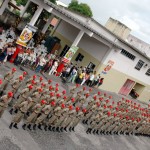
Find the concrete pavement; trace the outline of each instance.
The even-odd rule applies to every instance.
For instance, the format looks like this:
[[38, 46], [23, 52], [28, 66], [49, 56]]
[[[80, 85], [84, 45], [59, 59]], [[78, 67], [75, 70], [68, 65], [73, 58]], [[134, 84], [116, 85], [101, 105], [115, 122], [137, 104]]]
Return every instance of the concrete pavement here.
[[[11, 121], [12, 117], [8, 112], [9, 111], [6, 111], [3, 116], [0, 120], [0, 150], [118, 150], [148, 150], [150, 149], [150, 145], [149, 138], [145, 137], [127, 136], [125, 136], [121, 135], [121, 136], [95, 135], [86, 134], [86, 127], [81, 124], [78, 125], [75, 133], [69, 133], [71, 132], [65, 133], [47, 132], [38, 130], [36, 131], [24, 131], [21, 127], [21, 126], [23, 122], [19, 125], [19, 130], [14, 129], [10, 130], [8, 127]], [[44, 78], [49, 78], [53, 79], [54, 82], [59, 82], [62, 88], [66, 89], [68, 93], [68, 89], [73, 85], [69, 84], [63, 85], [58, 77], [43, 75], [46, 77]], [[0, 77], [4, 75], [13, 65], [8, 63], [7, 62], [6, 66], [0, 66]], [[111, 93], [115, 99], [121, 99], [119, 98], [121, 97], [114, 93]], [[26, 68], [23, 68], [28, 71], [30, 75], [34, 74], [34, 72]], [[18, 67], [16, 76], [20, 75], [21, 72]]]

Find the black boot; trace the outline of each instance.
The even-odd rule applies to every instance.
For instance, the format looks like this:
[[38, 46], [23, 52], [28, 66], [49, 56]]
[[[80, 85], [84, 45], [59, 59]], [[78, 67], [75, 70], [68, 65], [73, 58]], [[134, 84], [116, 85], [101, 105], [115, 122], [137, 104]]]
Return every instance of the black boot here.
[[11, 123], [9, 127], [11, 129], [12, 129], [13, 123]]
[[88, 128], [86, 132], [88, 134], [90, 130], [90, 128]]
[[58, 132], [60, 132], [59, 127], [57, 127], [56, 130]]
[[36, 124], [33, 125], [33, 130], [36, 130]]
[[30, 124], [26, 127], [30, 130], [33, 130], [31, 128], [31, 124]]
[[45, 125], [44, 130], [47, 131], [47, 127], [49, 126]]
[[0, 96], [4, 95], [3, 94], [3, 91], [0, 91]]
[[63, 128], [62, 126], [60, 129], [60, 130], [62, 133], [64, 129]]
[[86, 124], [88, 125], [88, 120], [86, 120], [85, 123]]
[[31, 114], [28, 112], [25, 114], [28, 116]]
[[55, 127], [52, 127], [52, 131], [55, 132]]
[[41, 131], [42, 129], [42, 127], [40, 123], [38, 126], [38, 127]]
[[20, 129], [17, 127], [17, 123], [15, 123], [14, 126], [16, 129]]
[[8, 112], [12, 115], [13, 111], [13, 108]]
[[70, 133], [71, 131], [71, 126], [69, 129]]
[[13, 112], [18, 113], [18, 109], [17, 109]]
[[97, 133], [96, 132], [96, 130], [94, 128], [93, 134]]
[[73, 132], [75, 132], [74, 126], [72, 129]]
[[52, 131], [52, 127], [50, 125], [48, 129], [50, 130], [48, 131]]
[[67, 133], [67, 127], [66, 127], [64, 129]]
[[23, 124], [22, 128], [25, 130], [26, 130], [26, 124]]
[[89, 133], [91, 134], [92, 129], [90, 127]]
[[98, 129], [96, 132], [97, 135], [99, 135]]

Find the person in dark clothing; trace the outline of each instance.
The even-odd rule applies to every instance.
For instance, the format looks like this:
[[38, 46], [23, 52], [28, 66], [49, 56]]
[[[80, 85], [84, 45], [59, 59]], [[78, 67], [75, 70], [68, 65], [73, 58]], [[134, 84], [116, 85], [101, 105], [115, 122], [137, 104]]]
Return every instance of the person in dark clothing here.
[[102, 85], [104, 80], [104, 78], [102, 78], [99, 80], [98, 87]]

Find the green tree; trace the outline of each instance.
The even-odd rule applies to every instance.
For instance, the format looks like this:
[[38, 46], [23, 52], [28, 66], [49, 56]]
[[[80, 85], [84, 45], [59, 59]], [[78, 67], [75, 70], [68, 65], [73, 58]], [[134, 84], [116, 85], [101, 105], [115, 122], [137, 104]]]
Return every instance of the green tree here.
[[[17, 5], [17, 6], [21, 6], [21, 5], [25, 6], [28, 0], [15, 0]], [[51, 2], [55, 4], [56, 4], [56, 0], [48, 0]]]
[[84, 3], [78, 3], [78, 1], [76, 0], [72, 0], [68, 7], [68, 9], [72, 10], [73, 11], [77, 12], [88, 17], [92, 17], [93, 16], [91, 8], [86, 4]]

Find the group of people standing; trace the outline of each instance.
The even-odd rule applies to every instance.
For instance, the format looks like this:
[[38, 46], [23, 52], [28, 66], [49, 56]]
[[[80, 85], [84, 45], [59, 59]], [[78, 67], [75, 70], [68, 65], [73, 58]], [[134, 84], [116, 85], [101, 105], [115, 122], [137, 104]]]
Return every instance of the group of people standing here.
[[[0, 118], [8, 107], [10, 114], [14, 115], [13, 116], [9, 128], [12, 129], [12, 127], [19, 129], [18, 125], [22, 119], [25, 122], [22, 126], [23, 129], [35, 130], [37, 129], [48, 131], [48, 130], [53, 131], [61, 132], [66, 131], [75, 131], [76, 126], [78, 125], [80, 121], [87, 127], [87, 134], [112, 134], [121, 135], [119, 134], [128, 135], [139, 135], [150, 136], [150, 105], [143, 106], [141, 103], [126, 99], [115, 100], [111, 95], [110, 97], [107, 93], [97, 92], [93, 91], [93, 88], [87, 88], [78, 84], [69, 90], [69, 95], [64, 89], [60, 90], [60, 87], [58, 83], [54, 84], [52, 80], [45, 81], [41, 76], [38, 80], [36, 74], [26, 80], [27, 74], [26, 72], [14, 79], [14, 75], [17, 69], [12, 68], [12, 70], [4, 75], [4, 79], [0, 81], [0, 94], [2, 95], [0, 99]], [[11, 89], [7, 90], [9, 85]], [[23, 89], [20, 91], [17, 89]]]

